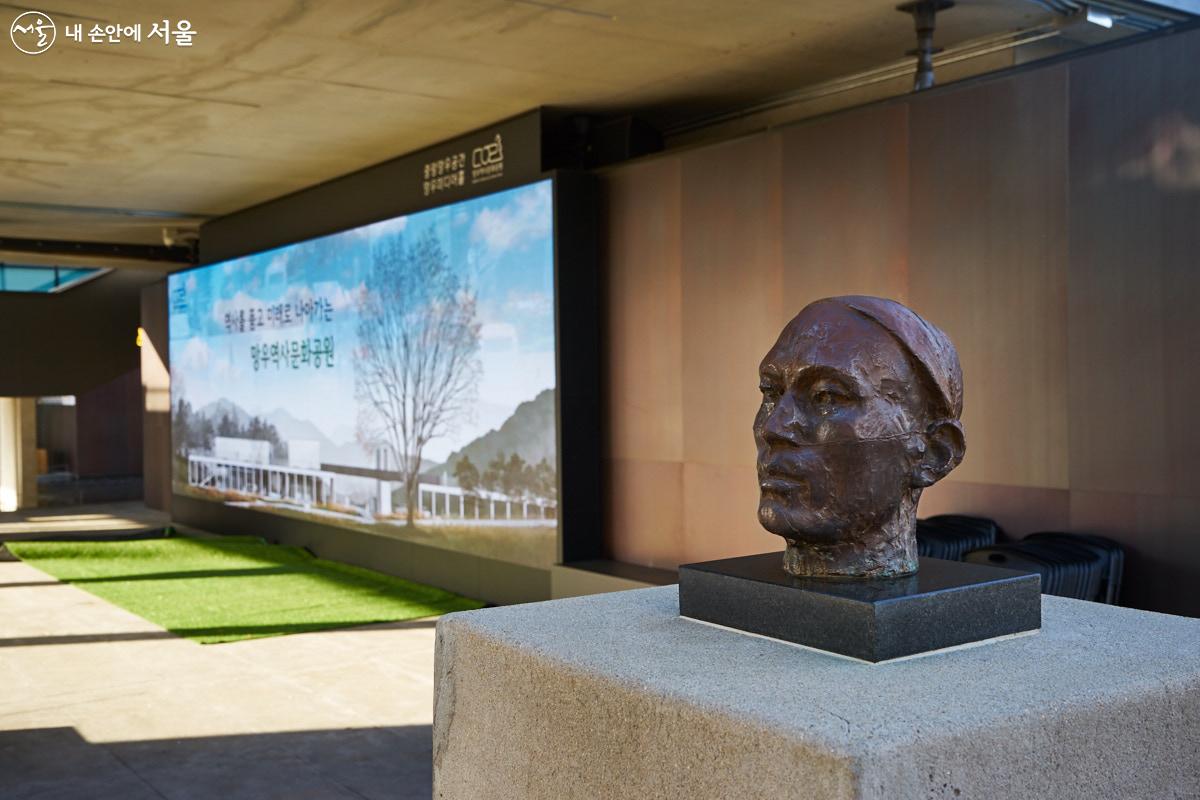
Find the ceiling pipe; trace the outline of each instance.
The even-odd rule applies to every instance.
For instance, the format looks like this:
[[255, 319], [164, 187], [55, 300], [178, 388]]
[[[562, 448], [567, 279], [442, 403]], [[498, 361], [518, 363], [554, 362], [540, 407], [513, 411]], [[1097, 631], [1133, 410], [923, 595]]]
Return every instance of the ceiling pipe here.
[[936, 13], [947, 10], [956, 4], [951, 0], [916, 0], [895, 7], [899, 11], [909, 14], [913, 17], [917, 38], [917, 48], [907, 53], [917, 57], [917, 65], [914, 83], [914, 91], [922, 91], [933, 87], [935, 82], [933, 56], [942, 50], [933, 45], [933, 36], [936, 26]]
[[193, 242], [191, 246], [166, 246], [97, 242], [88, 242], [0, 237], [0, 253], [16, 253], [91, 259], [113, 259], [161, 263], [188, 266], [197, 263], [197, 252]]

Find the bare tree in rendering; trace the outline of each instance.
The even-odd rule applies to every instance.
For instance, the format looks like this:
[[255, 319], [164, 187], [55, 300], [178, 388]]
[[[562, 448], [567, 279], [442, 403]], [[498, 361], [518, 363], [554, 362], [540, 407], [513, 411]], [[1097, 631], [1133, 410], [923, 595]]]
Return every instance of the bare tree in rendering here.
[[399, 236], [386, 239], [374, 248], [370, 288], [361, 303], [355, 364], [356, 394], [360, 404], [357, 435], [362, 444], [385, 451], [404, 477], [407, 525], [414, 525], [423, 449], [431, 440], [446, 433], [475, 399], [480, 366], [478, 357], [480, 326], [477, 320], [475, 295], [449, 263], [436, 235], [430, 229], [409, 247]]

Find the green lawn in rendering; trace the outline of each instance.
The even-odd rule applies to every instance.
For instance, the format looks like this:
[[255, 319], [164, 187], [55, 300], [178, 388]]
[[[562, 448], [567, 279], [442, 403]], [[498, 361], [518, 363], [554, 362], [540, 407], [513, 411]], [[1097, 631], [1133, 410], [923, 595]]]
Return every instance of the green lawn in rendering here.
[[115, 604], [177, 634], [205, 644], [389, 621], [413, 619], [481, 607], [481, 603], [435, 588], [351, 566], [314, 558], [303, 549], [267, 544], [253, 537], [170, 538], [124, 541], [23, 541], [6, 543], [9, 551], [33, 567]]

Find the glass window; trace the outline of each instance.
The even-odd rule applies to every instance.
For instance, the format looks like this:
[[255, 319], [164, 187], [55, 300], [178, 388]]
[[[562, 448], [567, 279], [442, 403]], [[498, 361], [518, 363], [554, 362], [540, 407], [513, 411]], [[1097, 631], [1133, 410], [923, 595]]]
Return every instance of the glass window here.
[[0, 264], [0, 291], [15, 292], [33, 292], [42, 293], [59, 292], [107, 271], [99, 268], [73, 268], [49, 266], [37, 266]]

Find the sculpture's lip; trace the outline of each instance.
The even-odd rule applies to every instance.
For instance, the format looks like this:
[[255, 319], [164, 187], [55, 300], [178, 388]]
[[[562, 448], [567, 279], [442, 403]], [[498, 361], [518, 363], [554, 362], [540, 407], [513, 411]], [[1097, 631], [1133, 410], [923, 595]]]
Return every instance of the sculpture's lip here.
[[759, 483], [761, 490], [769, 492], [791, 492], [801, 487], [804, 483], [803, 479], [790, 476], [774, 474], [768, 474], [761, 477]]

